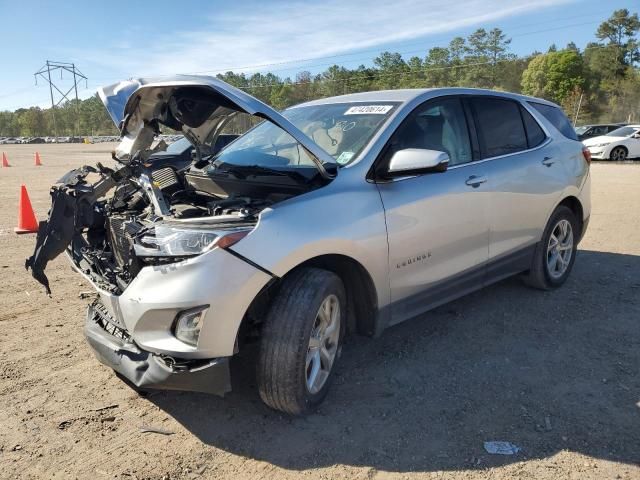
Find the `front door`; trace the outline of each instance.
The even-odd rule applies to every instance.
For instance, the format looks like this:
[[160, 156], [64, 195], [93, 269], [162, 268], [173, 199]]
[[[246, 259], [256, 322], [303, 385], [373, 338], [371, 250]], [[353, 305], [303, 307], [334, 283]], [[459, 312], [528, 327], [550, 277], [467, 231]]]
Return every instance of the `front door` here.
[[485, 193], [488, 178], [483, 165], [474, 163], [467, 119], [462, 103], [458, 97], [444, 97], [428, 101], [416, 109], [398, 129], [392, 138], [385, 154], [388, 160], [396, 151], [406, 148], [419, 148], [443, 151], [450, 156], [448, 171], [394, 179], [378, 185], [385, 211], [389, 246], [389, 274], [392, 305], [390, 323], [394, 324], [423, 312], [432, 307], [464, 294], [482, 285], [484, 278], [484, 269], [488, 256], [487, 197]]

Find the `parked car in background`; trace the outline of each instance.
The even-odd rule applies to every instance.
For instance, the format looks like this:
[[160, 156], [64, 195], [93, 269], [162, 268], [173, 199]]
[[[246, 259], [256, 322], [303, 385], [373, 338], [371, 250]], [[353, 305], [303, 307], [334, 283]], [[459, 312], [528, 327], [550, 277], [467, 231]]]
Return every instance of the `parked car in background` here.
[[586, 140], [583, 143], [589, 150], [593, 159], [620, 161], [624, 161], [628, 158], [635, 158], [640, 157], [640, 125], [627, 125], [614, 130], [603, 136], [594, 137]]
[[[229, 360], [250, 342], [260, 342], [256, 368], [258, 392], [268, 406], [292, 414], [302, 414], [317, 406], [326, 396], [346, 333], [380, 334], [383, 330], [509, 276], [523, 273], [529, 286], [546, 290], [560, 287], [569, 276], [590, 217], [589, 156], [560, 107], [542, 99], [486, 90], [450, 88], [366, 92], [312, 101], [280, 112], [214, 77], [180, 76], [159, 81], [133, 80], [99, 90], [100, 97], [124, 135], [114, 154], [121, 166], [116, 171], [99, 166], [99, 178], [93, 185], [85, 180], [96, 168], [85, 167], [71, 171], [50, 189], [53, 201], [48, 221], [40, 226], [33, 256], [26, 261], [35, 278], [49, 288], [44, 269], [48, 261], [66, 249], [73, 266], [95, 286], [98, 296], [88, 309], [84, 332], [98, 359], [139, 388], [179, 389], [222, 394], [231, 390]], [[182, 131], [202, 157], [184, 170], [145, 160], [160, 124]], [[205, 153], [227, 122], [244, 113], [264, 120], [218, 153]]]
[[627, 124], [621, 123], [613, 123], [611, 124], [597, 124], [580, 126], [575, 128], [575, 130], [579, 140], [582, 141], [593, 137], [605, 135], [614, 130], [626, 125]]

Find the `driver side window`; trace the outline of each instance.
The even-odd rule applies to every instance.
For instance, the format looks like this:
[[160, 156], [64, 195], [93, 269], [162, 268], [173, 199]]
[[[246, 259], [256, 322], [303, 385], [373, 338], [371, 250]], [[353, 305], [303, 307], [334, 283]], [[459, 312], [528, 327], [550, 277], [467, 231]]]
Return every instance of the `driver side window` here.
[[415, 110], [396, 131], [392, 140], [392, 154], [399, 150], [411, 148], [427, 149], [441, 151], [447, 153], [450, 159], [449, 166], [467, 163], [472, 160], [472, 152], [465, 114], [459, 98], [450, 97], [429, 101]]

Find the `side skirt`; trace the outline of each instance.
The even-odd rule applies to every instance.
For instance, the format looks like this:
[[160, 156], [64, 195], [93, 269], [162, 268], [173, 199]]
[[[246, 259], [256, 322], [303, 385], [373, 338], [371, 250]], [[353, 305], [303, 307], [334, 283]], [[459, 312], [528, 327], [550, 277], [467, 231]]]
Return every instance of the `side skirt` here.
[[428, 311], [506, 278], [524, 272], [530, 268], [533, 255], [537, 244], [533, 244], [520, 250], [506, 255], [481, 266], [469, 270], [433, 285], [423, 291], [393, 303], [383, 308], [379, 313], [378, 318], [385, 324], [377, 331], [380, 332], [386, 328], [422, 314]]

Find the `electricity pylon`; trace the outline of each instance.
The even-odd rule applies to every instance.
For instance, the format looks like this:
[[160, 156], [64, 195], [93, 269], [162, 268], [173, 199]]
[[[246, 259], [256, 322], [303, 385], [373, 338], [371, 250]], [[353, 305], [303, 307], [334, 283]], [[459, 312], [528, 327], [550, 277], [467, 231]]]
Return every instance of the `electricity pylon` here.
[[[73, 90], [75, 91], [76, 123], [76, 136], [79, 136], [79, 118], [78, 85], [78, 81], [85, 80], [85, 85], [87, 85], [87, 77], [79, 71], [75, 64], [64, 62], [55, 62], [47, 60], [45, 65], [38, 71], [34, 75], [37, 86], [38, 75], [49, 83], [51, 100], [54, 131], [55, 136], [58, 137], [55, 115], [55, 108], [61, 104], [65, 100], [70, 101], [68, 96]], [[73, 85], [65, 93], [51, 80], [51, 73], [57, 70], [60, 70], [60, 78], [61, 80], [63, 71], [67, 71], [73, 75]], [[54, 88], [61, 96], [57, 103], [54, 99]]]

